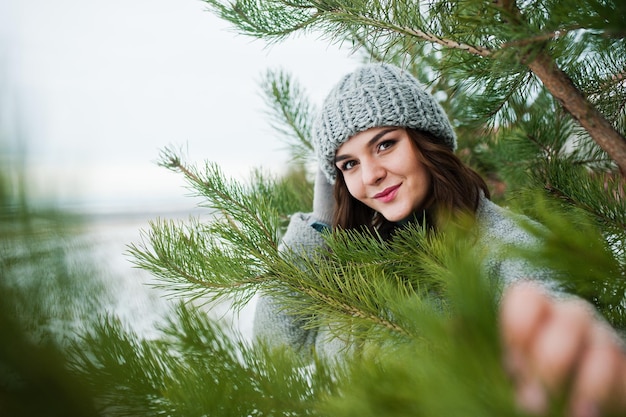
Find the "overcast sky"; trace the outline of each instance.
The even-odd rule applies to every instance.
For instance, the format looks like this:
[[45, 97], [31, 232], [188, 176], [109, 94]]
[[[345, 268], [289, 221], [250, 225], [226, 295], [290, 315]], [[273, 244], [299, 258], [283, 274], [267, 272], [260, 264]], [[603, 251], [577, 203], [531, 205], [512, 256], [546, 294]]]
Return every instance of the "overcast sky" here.
[[0, 75], [4, 98], [0, 99], [4, 134], [27, 151], [32, 191], [54, 198], [61, 204], [105, 208], [139, 208], [149, 203], [180, 207], [188, 203], [181, 177], [155, 165], [159, 151], [168, 145], [185, 146], [193, 162], [216, 161], [232, 176], [248, 174], [253, 166], [262, 166], [278, 173], [288, 157], [264, 118], [264, 106], [258, 82], [265, 70], [282, 68], [293, 74], [318, 105], [338, 78], [358, 64], [358, 58], [315, 37], [295, 39], [268, 48], [264, 43], [234, 34], [228, 25], [209, 12], [201, 0], [0, 0]]

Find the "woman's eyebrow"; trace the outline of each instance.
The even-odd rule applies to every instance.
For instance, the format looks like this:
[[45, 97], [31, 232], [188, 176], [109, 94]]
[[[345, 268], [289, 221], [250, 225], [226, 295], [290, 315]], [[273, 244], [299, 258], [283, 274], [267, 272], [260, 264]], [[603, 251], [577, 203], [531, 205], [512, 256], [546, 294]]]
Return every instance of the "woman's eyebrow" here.
[[[367, 143], [367, 147], [371, 146], [375, 143], [382, 137], [388, 133], [400, 129], [397, 127], [391, 127], [380, 132], [370, 139]], [[349, 155], [340, 155], [335, 157], [335, 163], [336, 163], [349, 158], [351, 156]]]
[[371, 146], [372, 145], [376, 142], [382, 137], [388, 133], [399, 129], [396, 127], [392, 127], [382, 131], [377, 134], [371, 139], [368, 141], [367, 146]]

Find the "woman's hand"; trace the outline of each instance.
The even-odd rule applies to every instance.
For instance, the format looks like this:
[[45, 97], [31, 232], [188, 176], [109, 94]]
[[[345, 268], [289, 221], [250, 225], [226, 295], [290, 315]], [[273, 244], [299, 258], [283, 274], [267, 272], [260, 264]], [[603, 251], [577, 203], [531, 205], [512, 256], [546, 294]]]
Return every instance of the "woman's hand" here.
[[626, 413], [626, 354], [621, 341], [611, 327], [596, 316], [591, 306], [582, 300], [561, 300], [550, 297], [536, 285], [528, 282], [515, 285], [505, 291], [501, 306], [500, 317], [506, 368], [514, 380], [518, 403], [523, 410], [538, 415], [546, 414], [551, 399], [562, 396], [567, 400], [570, 415], [577, 417], [598, 416], [604, 413]]
[[327, 180], [325, 176], [320, 169], [318, 169], [316, 175], [314, 186], [313, 209], [313, 216], [319, 221], [329, 226], [332, 225], [334, 206], [333, 186]]

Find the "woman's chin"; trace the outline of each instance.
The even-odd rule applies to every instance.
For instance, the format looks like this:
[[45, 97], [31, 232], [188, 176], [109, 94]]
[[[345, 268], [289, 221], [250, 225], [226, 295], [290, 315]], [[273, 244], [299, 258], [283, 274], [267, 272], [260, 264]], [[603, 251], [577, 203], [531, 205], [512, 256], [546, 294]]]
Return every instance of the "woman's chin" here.
[[408, 218], [413, 213], [409, 212], [389, 212], [387, 213], [381, 212], [381, 214], [387, 221], [395, 223], [401, 222]]

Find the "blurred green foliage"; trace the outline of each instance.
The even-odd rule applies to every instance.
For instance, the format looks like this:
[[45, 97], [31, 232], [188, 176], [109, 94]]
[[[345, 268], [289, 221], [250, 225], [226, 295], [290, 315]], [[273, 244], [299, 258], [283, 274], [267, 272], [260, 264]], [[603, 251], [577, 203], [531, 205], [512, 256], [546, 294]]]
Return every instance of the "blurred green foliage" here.
[[94, 278], [98, 272], [85, 258], [77, 259], [87, 249], [75, 239], [84, 224], [82, 218], [48, 207], [32, 208], [24, 179], [27, 174], [11, 152], [4, 147], [5, 153], [0, 159], [5, 162], [0, 168], [0, 408], [0, 416], [97, 416], [89, 386], [67, 367], [66, 345], [79, 328], [84, 328], [92, 320], [104, 293], [102, 283]]

